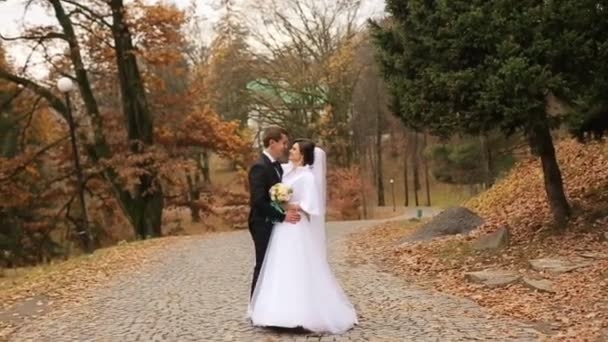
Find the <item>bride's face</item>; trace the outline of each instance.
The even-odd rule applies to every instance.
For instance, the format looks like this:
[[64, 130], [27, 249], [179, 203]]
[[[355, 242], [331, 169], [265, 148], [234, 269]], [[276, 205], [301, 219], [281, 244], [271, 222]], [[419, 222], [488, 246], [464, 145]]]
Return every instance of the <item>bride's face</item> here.
[[289, 153], [289, 160], [292, 162], [297, 165], [301, 164], [303, 160], [303, 156], [300, 151], [300, 148], [298, 143], [294, 143]]

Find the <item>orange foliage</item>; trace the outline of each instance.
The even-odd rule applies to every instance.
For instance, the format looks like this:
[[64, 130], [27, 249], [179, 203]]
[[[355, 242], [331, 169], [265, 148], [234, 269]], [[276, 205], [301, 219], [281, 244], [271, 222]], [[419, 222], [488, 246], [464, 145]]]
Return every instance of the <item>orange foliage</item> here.
[[[141, 1], [135, 1], [131, 9], [131, 28], [135, 34], [134, 38], [138, 45], [138, 50], [141, 57], [148, 64], [159, 66], [164, 66], [174, 64], [182, 59], [183, 49], [185, 42], [182, 32], [182, 28], [186, 21], [185, 13], [174, 5], [165, 3], [146, 4]], [[179, 71], [179, 74], [174, 74], [175, 77], [183, 77], [186, 71], [185, 68], [172, 70]]]
[[328, 148], [328, 153], [334, 157], [334, 161], [341, 167], [345, 167], [349, 165], [349, 160], [347, 159], [352, 146], [351, 136], [349, 135], [350, 129], [349, 121], [339, 117], [332, 105], [326, 105], [320, 116], [319, 120], [315, 126], [315, 128], [321, 139]]
[[158, 141], [164, 145], [184, 148], [185, 147], [198, 147], [216, 152], [220, 156], [235, 160], [241, 159], [251, 150], [249, 141], [242, 138], [238, 122], [234, 121], [224, 121], [214, 112], [207, 107], [198, 108], [188, 115], [172, 129], [166, 126], [158, 127], [156, 136]]
[[362, 179], [359, 167], [355, 166], [347, 168], [338, 168], [330, 170], [328, 176], [328, 204], [329, 210], [337, 213], [341, 219], [359, 219], [362, 202], [362, 197], [369, 185]]

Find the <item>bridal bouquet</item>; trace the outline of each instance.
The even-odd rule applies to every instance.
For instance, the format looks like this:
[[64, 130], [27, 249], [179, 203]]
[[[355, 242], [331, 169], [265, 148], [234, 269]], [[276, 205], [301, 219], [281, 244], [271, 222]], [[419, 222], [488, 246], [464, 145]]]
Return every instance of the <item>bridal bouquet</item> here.
[[269, 190], [271, 201], [271, 205], [282, 214], [286, 213], [282, 205], [287, 203], [291, 198], [293, 191], [293, 189], [283, 183], [278, 183], [273, 186]]
[[293, 191], [291, 188], [283, 183], [278, 183], [276, 184], [270, 188], [270, 193], [271, 201], [276, 202], [281, 204], [283, 203], [287, 203], [291, 198]]

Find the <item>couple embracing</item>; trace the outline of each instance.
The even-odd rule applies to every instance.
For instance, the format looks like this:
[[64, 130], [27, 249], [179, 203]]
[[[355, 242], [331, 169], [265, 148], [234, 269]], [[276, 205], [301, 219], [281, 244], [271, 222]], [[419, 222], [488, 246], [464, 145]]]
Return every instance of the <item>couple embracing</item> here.
[[[263, 134], [264, 152], [249, 170], [250, 202], [249, 228], [255, 247], [255, 263], [248, 314], [253, 325], [267, 327], [298, 328], [313, 332], [340, 334], [347, 331], [357, 324], [357, 316], [355, 310], [334, 276], [327, 260], [325, 234], [326, 186], [326, 167], [325, 152], [308, 139], [297, 139], [288, 149], [289, 139], [287, 131], [278, 127], [268, 127]], [[280, 164], [288, 150], [289, 162]], [[277, 194], [283, 195], [283, 201], [278, 201]]]

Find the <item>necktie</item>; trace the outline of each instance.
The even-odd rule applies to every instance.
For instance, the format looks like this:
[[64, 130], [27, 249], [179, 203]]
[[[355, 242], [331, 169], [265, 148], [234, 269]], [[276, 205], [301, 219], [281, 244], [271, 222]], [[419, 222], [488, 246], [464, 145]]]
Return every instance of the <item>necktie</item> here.
[[281, 177], [281, 166], [280, 162], [276, 161], [274, 163], [273, 161], [273, 166], [275, 170], [275, 171], [279, 177], [280, 179]]

